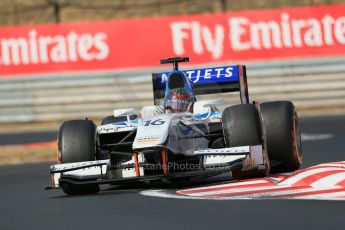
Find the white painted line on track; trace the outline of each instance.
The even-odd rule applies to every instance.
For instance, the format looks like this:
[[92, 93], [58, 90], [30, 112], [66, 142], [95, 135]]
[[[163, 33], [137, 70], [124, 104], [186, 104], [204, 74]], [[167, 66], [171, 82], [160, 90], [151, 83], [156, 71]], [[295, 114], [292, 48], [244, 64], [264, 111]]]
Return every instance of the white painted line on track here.
[[194, 188], [181, 190], [181, 192], [194, 192], [194, 191], [198, 192], [198, 191], [206, 189], [207, 190], [216, 189], [220, 189], [224, 188], [231, 189], [232, 187], [236, 187], [246, 185], [254, 185], [266, 183], [269, 183], [269, 181], [265, 180], [256, 180], [258, 181], [253, 181], [241, 182], [235, 183], [231, 182], [220, 184], [222, 185], [209, 186], [198, 188]]
[[205, 200], [210, 198], [198, 197], [187, 196], [175, 194], [171, 191], [172, 192], [169, 192], [165, 190], [143, 190], [145, 191], [140, 191], [139, 194], [146, 196], [154, 197], [167, 198], [181, 199], [196, 200]]
[[302, 133], [301, 136], [302, 141], [312, 141], [321, 140], [330, 139], [334, 137], [334, 135], [332, 134], [327, 133], [325, 134], [316, 134]]

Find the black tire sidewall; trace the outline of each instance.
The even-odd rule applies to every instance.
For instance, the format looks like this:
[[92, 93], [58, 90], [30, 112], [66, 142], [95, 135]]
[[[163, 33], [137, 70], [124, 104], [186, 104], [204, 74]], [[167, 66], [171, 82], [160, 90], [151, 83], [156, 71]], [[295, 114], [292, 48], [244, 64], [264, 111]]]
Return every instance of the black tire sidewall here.
[[[254, 104], [243, 104], [227, 107], [224, 111], [222, 117], [223, 129], [224, 135], [224, 139], [226, 147], [249, 146], [262, 145], [265, 152], [265, 141], [263, 137], [263, 131], [262, 126], [263, 122], [259, 112]], [[241, 166], [231, 169], [232, 178], [238, 180], [259, 177], [263, 177], [267, 175], [269, 171], [269, 164], [266, 169], [260, 170], [255, 169], [251, 170], [242, 170]]]
[[262, 103], [260, 106], [260, 110], [264, 121], [264, 125], [266, 130], [266, 137], [269, 159], [273, 161], [281, 162], [281, 164], [271, 168], [271, 171], [276, 173], [281, 172], [288, 172], [293, 171], [298, 169], [301, 163], [301, 161], [298, 156], [298, 154], [301, 154], [301, 149], [297, 150], [295, 146], [295, 142], [294, 138], [300, 138], [300, 134], [295, 131], [298, 127], [294, 127], [294, 125], [298, 125], [298, 118], [293, 103], [289, 101], [277, 101], [273, 102]]
[[61, 163], [70, 163], [75, 162], [90, 161], [95, 160], [96, 152], [96, 126], [92, 121], [88, 120], [70, 120], [72, 121], [67, 121], [62, 124], [59, 130], [58, 139], [58, 147], [61, 154]]
[[225, 109], [222, 116], [222, 120], [224, 136], [225, 145], [228, 147], [244, 146], [253, 145], [263, 145], [261, 120], [260, 115], [255, 105], [251, 104], [242, 104], [240, 105], [230, 106]]

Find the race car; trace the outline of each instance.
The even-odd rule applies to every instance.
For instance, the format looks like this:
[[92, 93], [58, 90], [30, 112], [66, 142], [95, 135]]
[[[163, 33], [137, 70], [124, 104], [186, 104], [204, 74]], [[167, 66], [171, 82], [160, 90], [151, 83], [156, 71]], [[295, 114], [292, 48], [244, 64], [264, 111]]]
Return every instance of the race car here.
[[[298, 118], [294, 105], [289, 101], [279, 101], [260, 103], [256, 102], [250, 103], [247, 83], [246, 66], [236, 65], [197, 69], [179, 70], [178, 63], [190, 61], [188, 57], [178, 57], [161, 60], [161, 64], [173, 64], [173, 71], [153, 73], [152, 78], [154, 106], [144, 106], [138, 114], [133, 108], [114, 110], [114, 114], [103, 119], [101, 125], [97, 127], [91, 119], [65, 121], [59, 128], [58, 137], [58, 164], [50, 166], [51, 184], [45, 189], [61, 188], [67, 195], [90, 194], [100, 192], [100, 185], [125, 185], [130, 183], [153, 182], [171, 182], [184, 179], [186, 186], [191, 178], [203, 178], [230, 172], [233, 179], [237, 180], [256, 177], [263, 177], [271, 173], [289, 172], [298, 169], [302, 161], [301, 139]], [[198, 95], [225, 93], [239, 92], [241, 104], [224, 107], [224, 99], [198, 100]]]

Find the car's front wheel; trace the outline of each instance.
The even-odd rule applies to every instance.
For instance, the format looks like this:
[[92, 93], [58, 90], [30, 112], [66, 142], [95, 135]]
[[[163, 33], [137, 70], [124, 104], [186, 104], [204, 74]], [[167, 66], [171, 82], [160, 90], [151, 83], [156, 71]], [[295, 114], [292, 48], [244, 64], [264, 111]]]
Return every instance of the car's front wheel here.
[[[265, 141], [263, 137], [263, 132], [261, 118], [259, 113], [255, 105], [251, 104], [242, 104], [238, 105], [232, 106], [226, 108], [223, 113], [222, 118], [224, 137], [226, 147], [249, 146], [262, 145], [263, 147], [264, 157], [267, 158], [265, 147]], [[242, 167], [235, 168], [231, 171], [233, 179], [243, 179], [257, 177], [263, 177], [267, 175], [269, 171], [269, 165], [265, 165], [265, 169], [255, 170], [242, 170]], [[264, 160], [268, 163], [268, 158]]]
[[[92, 121], [88, 120], [70, 120], [72, 121], [67, 121], [62, 124], [59, 130], [58, 137], [58, 149], [59, 161], [62, 163], [72, 163], [77, 162], [90, 161], [95, 160], [96, 154], [96, 126]], [[82, 185], [78, 186], [66, 184], [62, 184], [61, 187], [66, 194], [70, 195], [74, 195], [96, 193], [100, 190], [98, 185]]]

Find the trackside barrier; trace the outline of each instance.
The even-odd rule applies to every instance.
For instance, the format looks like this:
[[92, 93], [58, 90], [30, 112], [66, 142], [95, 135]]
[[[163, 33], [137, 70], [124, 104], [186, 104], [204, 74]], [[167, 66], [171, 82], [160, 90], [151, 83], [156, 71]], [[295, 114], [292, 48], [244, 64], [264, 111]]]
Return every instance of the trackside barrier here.
[[[151, 73], [158, 70], [147, 70], [127, 72], [104, 72], [77, 74], [52, 74], [43, 76], [5, 77], [0, 78], [0, 123], [13, 122], [48, 121], [90, 117], [102, 117], [112, 114], [112, 110], [116, 108], [134, 107], [138, 109], [145, 105], [153, 105], [153, 99]], [[245, 63], [247, 66], [250, 100], [262, 101], [279, 100], [290, 100], [294, 102], [300, 112], [319, 111], [327, 112], [345, 108], [345, 57], [327, 58]], [[205, 97], [224, 97], [227, 104], [239, 103], [239, 95], [224, 94]]]

